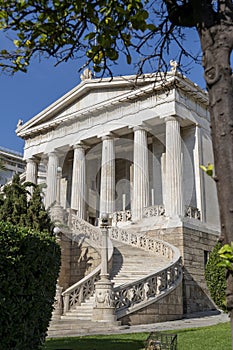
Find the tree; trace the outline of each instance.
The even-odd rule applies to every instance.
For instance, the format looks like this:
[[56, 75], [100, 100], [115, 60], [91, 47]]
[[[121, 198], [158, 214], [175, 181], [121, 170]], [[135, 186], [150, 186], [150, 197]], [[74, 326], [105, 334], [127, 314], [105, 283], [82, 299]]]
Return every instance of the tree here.
[[[17, 49], [8, 50], [4, 48], [0, 53], [1, 66], [14, 72], [18, 70], [26, 71], [31, 58], [36, 54], [56, 57], [57, 63], [74, 58], [79, 59], [82, 51], [87, 57], [87, 65], [92, 65], [95, 71], [102, 74], [106, 69], [111, 73], [111, 62], [118, 61], [120, 51], [125, 56], [127, 63], [131, 64], [134, 50], [140, 56], [139, 73], [143, 70], [146, 60], [156, 60], [158, 64], [158, 69], [166, 69], [166, 50], [170, 50], [168, 45], [176, 43], [180, 50], [179, 62], [188, 53], [182, 44], [186, 28], [194, 28], [198, 33], [202, 49], [204, 74], [208, 91], [216, 174], [215, 178], [220, 206], [220, 214], [222, 237], [225, 243], [233, 242], [233, 182], [231, 178], [233, 171], [233, 89], [232, 72], [230, 64], [230, 57], [233, 46], [233, 5], [232, 0], [166, 0], [162, 1], [146, 0], [88, 0], [72, 1], [46, 0], [40, 1], [32, 0], [10, 1], [0, 0], [0, 27], [4, 32], [17, 33], [14, 43]], [[233, 276], [229, 272], [227, 280], [227, 305], [233, 321]]]
[[[3, 194], [3, 198], [1, 198], [0, 216], [0, 220], [13, 224], [34, 229], [41, 232], [46, 231], [52, 233], [53, 225], [48, 213], [45, 208], [42, 200], [41, 193], [41, 187], [30, 182], [21, 183], [19, 174], [15, 174], [12, 180], [11, 184], [4, 186]], [[27, 187], [33, 187], [33, 192], [29, 201], [28, 200], [28, 195], [31, 194], [27, 191]]]
[[[1, 262], [0, 273], [1, 282], [0, 297], [1, 328], [0, 333], [3, 348], [8, 349], [40, 349], [44, 341], [52, 312], [56, 288], [56, 282], [58, 277], [60, 264], [60, 246], [55, 242], [55, 237], [51, 234], [53, 226], [48, 213], [45, 209], [42, 200], [40, 187], [30, 182], [21, 183], [19, 174], [15, 174], [11, 184], [4, 186], [3, 195], [0, 199], [0, 258]], [[33, 192], [29, 201], [27, 187], [33, 188]]]
[[52, 222], [47, 211], [46, 212], [45, 207], [42, 200], [41, 193], [41, 189], [39, 186], [35, 186], [30, 200], [28, 205], [27, 212], [27, 222], [28, 226], [32, 228], [41, 232], [46, 231], [52, 232], [53, 226]]
[[0, 219], [7, 222], [11, 222], [13, 224], [23, 226], [27, 226], [27, 192], [25, 187], [21, 185], [19, 175], [15, 174], [10, 185], [6, 185], [3, 190], [4, 196], [3, 202], [0, 208]]

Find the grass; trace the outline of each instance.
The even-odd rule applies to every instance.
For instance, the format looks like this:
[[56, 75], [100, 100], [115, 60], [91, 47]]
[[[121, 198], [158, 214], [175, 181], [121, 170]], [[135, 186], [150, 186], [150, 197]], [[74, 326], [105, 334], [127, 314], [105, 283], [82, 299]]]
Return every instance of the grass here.
[[[133, 334], [101, 335], [97, 336], [87, 336], [72, 338], [52, 339], [48, 339], [44, 348], [44, 350], [117, 350], [140, 350], [144, 348], [145, 341], [149, 334], [147, 333], [135, 333]], [[178, 336], [178, 350], [231, 350], [231, 342], [230, 323], [222, 323], [214, 326], [198, 328], [186, 329], [167, 332], [170, 333], [176, 333]]]

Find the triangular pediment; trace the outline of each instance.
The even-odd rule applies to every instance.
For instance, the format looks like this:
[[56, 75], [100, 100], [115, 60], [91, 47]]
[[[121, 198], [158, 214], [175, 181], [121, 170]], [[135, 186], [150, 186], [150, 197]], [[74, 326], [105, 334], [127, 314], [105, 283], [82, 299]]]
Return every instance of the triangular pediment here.
[[177, 82], [183, 85], [182, 90], [188, 85], [188, 90], [198, 90], [198, 94], [203, 96], [203, 92], [187, 79], [176, 75], [167, 73], [165, 78], [160, 75], [152, 74], [145, 75], [139, 78], [135, 76], [115, 77], [111, 79], [107, 78], [100, 79], [87, 79], [83, 81], [73, 89], [24, 124], [19, 126], [16, 131], [18, 136], [25, 138], [31, 137], [34, 134], [39, 134], [65, 123], [68, 123], [75, 119], [76, 120], [85, 116], [95, 118], [96, 112], [102, 113], [126, 103], [128, 104], [140, 99], [151, 93], [155, 90], [161, 90], [165, 91], [165, 85], [168, 87], [170, 83], [174, 88], [174, 82], [176, 79], [176, 86], [178, 86]]
[[89, 79], [82, 82], [66, 94], [43, 110], [23, 125], [20, 125], [16, 131], [19, 136], [24, 137], [26, 133], [28, 136], [31, 131], [47, 128], [51, 125], [57, 125], [69, 119], [74, 117], [74, 115], [81, 115], [89, 110], [98, 109], [102, 107], [116, 103], [120, 100], [124, 100], [130, 94], [132, 99], [133, 94], [137, 95], [138, 91], [144, 87], [152, 84], [152, 78], [146, 79], [145, 78], [136, 80], [136, 76], [129, 76], [127, 77], [119, 77], [111, 79], [107, 78], [99, 80], [100, 79]]

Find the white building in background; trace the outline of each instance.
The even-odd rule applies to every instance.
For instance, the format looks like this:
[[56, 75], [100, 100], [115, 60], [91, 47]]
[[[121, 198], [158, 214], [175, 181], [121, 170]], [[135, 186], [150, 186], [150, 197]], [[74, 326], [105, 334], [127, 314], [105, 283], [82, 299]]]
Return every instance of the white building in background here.
[[0, 158], [2, 161], [4, 165], [5, 169], [1, 170], [0, 177], [0, 186], [4, 185], [5, 184], [10, 180], [11, 180], [14, 174], [18, 173], [19, 175], [23, 173], [25, 170], [26, 164], [24, 160], [23, 159], [23, 154], [19, 152], [3, 147], [0, 146]]
[[[203, 275], [206, 257], [217, 240], [219, 229], [219, 215], [215, 183], [200, 170], [200, 164], [213, 163], [213, 157], [207, 94], [191, 81], [173, 70], [165, 75], [149, 74], [138, 78], [131, 76], [97, 79], [92, 79], [91, 74], [83, 74], [81, 83], [47, 108], [17, 129], [17, 134], [25, 140], [24, 157], [26, 164], [26, 181], [38, 182], [38, 168], [42, 163], [46, 170], [46, 185], [45, 201], [47, 209], [54, 204], [60, 205], [66, 210], [71, 210], [82, 225], [70, 226], [72, 233], [80, 226], [83, 232], [92, 232], [91, 224], [95, 225], [101, 213], [108, 213], [112, 218], [113, 228], [124, 228], [124, 234], [114, 234], [115, 239], [136, 233], [129, 243], [133, 244], [135, 237], [140, 233], [144, 238], [151, 237], [165, 241], [179, 248], [183, 261], [184, 273], [183, 291], [178, 292], [173, 301], [166, 299], [170, 319], [179, 318], [183, 312], [187, 313], [210, 309], [212, 305], [207, 294]], [[156, 303], [157, 292], [165, 291], [169, 278], [177, 273], [170, 271], [165, 280], [155, 287], [151, 285], [152, 279], [146, 281], [135, 309], [134, 300], [127, 302], [128, 308], [126, 314], [121, 309], [118, 319], [126, 324], [126, 315], [131, 324], [157, 321], [166, 319], [166, 311], [153, 318], [148, 316], [150, 303]], [[65, 304], [68, 311], [68, 293], [77, 293], [77, 298], [83, 299], [76, 288], [72, 266], [77, 270], [79, 266], [71, 263], [73, 254], [66, 245], [65, 261], [59, 279], [64, 291], [68, 287]], [[129, 299], [139, 287], [137, 285], [125, 292]]]

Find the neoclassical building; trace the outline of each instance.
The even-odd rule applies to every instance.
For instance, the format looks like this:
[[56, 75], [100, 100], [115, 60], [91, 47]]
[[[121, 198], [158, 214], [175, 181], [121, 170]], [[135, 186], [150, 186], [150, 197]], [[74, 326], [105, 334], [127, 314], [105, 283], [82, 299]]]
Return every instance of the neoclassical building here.
[[[101, 254], [93, 242], [93, 236], [97, 237], [99, 218], [106, 212], [111, 219], [109, 233], [112, 240], [113, 247], [110, 277], [114, 268], [116, 248], [122, 257], [129, 257], [131, 252], [121, 252], [116, 242], [127, 245], [132, 249], [133, 241], [137, 240], [137, 249], [144, 249], [143, 258], [145, 250], [159, 255], [161, 264], [152, 271], [144, 271], [146, 278], [140, 293], [141, 297], [135, 303], [135, 296], [139, 290], [132, 283], [122, 295], [132, 302], [125, 303], [118, 311], [120, 284], [114, 289], [113, 304], [116, 309], [116, 318], [123, 323], [135, 324], [182, 317], [183, 314], [213, 308], [213, 304], [209, 298], [203, 275], [205, 265], [209, 252], [217, 240], [219, 229], [219, 216], [216, 192], [214, 181], [203, 173], [199, 165], [213, 162], [207, 94], [188, 79], [180, 75], [174, 68], [166, 74], [150, 74], [139, 77], [131, 76], [97, 79], [93, 79], [90, 72], [86, 71], [82, 76], [81, 83], [26, 123], [18, 127], [17, 134], [25, 140], [24, 157], [27, 164], [26, 171], [26, 181], [38, 182], [38, 166], [43, 167], [46, 180], [45, 203], [52, 213], [54, 207], [63, 207], [63, 213], [69, 213], [69, 220], [66, 214], [59, 219], [67, 228], [61, 239], [65, 247], [60, 279], [64, 308], [62, 312], [64, 320], [73, 305], [72, 299], [76, 298], [75, 307], [86, 299], [77, 290], [81, 284], [99, 266]], [[78, 262], [82, 256], [85, 247], [88, 268], [83, 268], [83, 276], [79, 276], [77, 271], [81, 266]], [[176, 270], [168, 271], [164, 282], [162, 275], [154, 282], [164, 268], [174, 264], [178, 254], [180, 258], [176, 261]], [[77, 243], [81, 233], [83, 241], [78, 253], [75, 249], [74, 236]], [[113, 283], [120, 274], [123, 264], [112, 277]], [[88, 297], [95, 295], [94, 281]], [[177, 264], [179, 260], [183, 267], [183, 275]], [[168, 285], [169, 276], [177, 277]], [[174, 252], [166, 256], [164, 249]], [[140, 253], [135, 253], [140, 263]], [[162, 263], [164, 256], [169, 260]], [[167, 305], [163, 312], [161, 305]]]
[[9, 181], [10, 181], [15, 173], [21, 174], [24, 173], [25, 169], [25, 163], [23, 159], [23, 155], [19, 152], [5, 148], [0, 146], [0, 158], [4, 165], [4, 170], [1, 171], [0, 180], [0, 186], [6, 185], [5, 184]]

